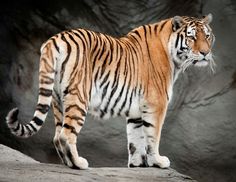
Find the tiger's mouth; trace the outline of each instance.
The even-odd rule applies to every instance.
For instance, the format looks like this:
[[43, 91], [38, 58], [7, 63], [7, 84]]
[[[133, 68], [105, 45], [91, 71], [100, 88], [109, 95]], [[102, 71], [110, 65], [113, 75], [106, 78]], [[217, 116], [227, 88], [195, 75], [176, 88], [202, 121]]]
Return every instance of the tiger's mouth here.
[[198, 60], [194, 60], [192, 63], [197, 66], [204, 66], [208, 65], [209, 61], [208, 60], [204, 58], [205, 59]]
[[198, 60], [194, 60], [193, 62], [194, 66], [196, 63], [208, 63], [208, 60], [204, 58], [205, 59]]

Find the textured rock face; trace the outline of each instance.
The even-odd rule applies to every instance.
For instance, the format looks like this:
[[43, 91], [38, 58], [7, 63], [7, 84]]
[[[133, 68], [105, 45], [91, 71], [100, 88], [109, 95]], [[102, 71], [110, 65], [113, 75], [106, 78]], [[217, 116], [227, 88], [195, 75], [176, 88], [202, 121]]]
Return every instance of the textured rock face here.
[[[235, 120], [236, 116], [236, 68], [235, 59], [236, 49], [234, 44], [236, 27], [235, 23], [236, 2], [228, 0], [223, 2], [219, 0], [195, 1], [172, 0], [166, 1], [144, 0], [134, 1], [116, 0], [106, 1], [60, 1], [31, 2], [26, 1], [9, 1], [9, 4], [3, 4], [0, 8], [0, 83], [1, 87], [0, 92], [0, 143], [16, 148], [42, 162], [60, 162], [52, 145], [52, 141], [54, 129], [53, 118], [49, 116], [45, 125], [37, 135], [26, 140], [18, 139], [10, 135], [4, 123], [4, 119], [9, 109], [16, 106], [20, 108], [20, 119], [24, 121], [31, 119], [36, 103], [38, 90], [38, 65], [40, 45], [52, 35], [66, 29], [78, 27], [82, 27], [116, 36], [123, 35], [135, 27], [153, 22], [176, 15], [187, 15], [200, 16], [211, 12], [214, 17], [212, 27], [216, 37], [216, 43], [214, 49], [217, 69], [214, 75], [208, 70], [190, 69], [183, 75], [181, 75], [174, 88], [174, 96], [168, 112], [163, 131], [160, 149], [162, 154], [169, 156], [173, 168], [192, 176], [200, 181], [234, 181], [236, 170], [236, 124]], [[78, 139], [78, 147], [81, 155], [87, 158], [92, 166], [126, 166], [127, 160], [125, 125], [124, 119], [119, 118], [106, 121], [96, 121], [90, 116]]]
[[147, 169], [141, 168], [132, 169], [122, 168], [90, 168], [87, 170], [74, 170], [62, 165], [56, 165], [46, 164], [40, 163], [21, 153], [17, 151], [2, 145], [0, 145], [0, 177], [1, 181], [19, 181], [29, 182], [33, 181], [35, 182], [54, 181], [56, 180], [74, 182], [78, 181], [89, 182], [93, 181], [108, 182], [117, 181], [124, 182], [131, 181], [138, 182], [146, 181], [167, 182], [197, 182], [188, 176], [181, 174], [172, 169], [164, 169], [151, 168]]

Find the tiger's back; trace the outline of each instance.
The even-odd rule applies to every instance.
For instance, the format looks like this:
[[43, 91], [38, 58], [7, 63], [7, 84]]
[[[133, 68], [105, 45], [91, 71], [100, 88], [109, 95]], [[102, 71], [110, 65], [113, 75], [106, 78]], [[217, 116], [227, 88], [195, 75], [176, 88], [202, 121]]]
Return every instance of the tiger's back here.
[[[140, 39], [143, 34], [137, 34], [138, 30], [142, 29], [145, 27], [140, 27], [131, 34], [121, 38], [115, 38], [102, 34], [80, 29], [73, 30], [61, 33], [49, 40], [53, 46], [58, 48], [58, 59], [61, 58], [64, 64], [60, 64], [57, 68], [56, 79], [57, 81], [54, 87], [54, 92], [61, 97], [63, 97], [67, 94], [71, 94], [76, 87], [83, 90], [89, 90], [89, 93], [80, 96], [84, 98], [83, 101], [93, 115], [103, 118], [107, 118], [119, 115], [129, 117], [140, 117], [141, 115], [139, 106], [144, 96], [145, 81], [149, 69], [147, 65], [151, 63], [145, 60], [141, 51], [145, 45], [140, 44]], [[66, 55], [72, 55], [66, 60]], [[158, 25], [153, 25], [152, 30]]]

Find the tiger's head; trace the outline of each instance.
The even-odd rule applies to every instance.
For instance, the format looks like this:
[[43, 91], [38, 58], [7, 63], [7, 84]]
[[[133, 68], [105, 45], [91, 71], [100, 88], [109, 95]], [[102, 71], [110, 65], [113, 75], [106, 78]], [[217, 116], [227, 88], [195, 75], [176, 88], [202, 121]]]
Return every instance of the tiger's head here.
[[212, 54], [212, 49], [215, 39], [215, 38], [209, 25], [212, 20], [212, 15], [210, 14], [202, 18], [184, 17], [176, 16], [172, 18], [172, 28], [173, 32], [171, 35], [169, 45], [169, 49], [171, 53], [172, 58], [175, 64], [184, 71], [191, 65], [202, 66], [210, 65], [213, 72], [214, 70], [214, 65], [215, 65]]

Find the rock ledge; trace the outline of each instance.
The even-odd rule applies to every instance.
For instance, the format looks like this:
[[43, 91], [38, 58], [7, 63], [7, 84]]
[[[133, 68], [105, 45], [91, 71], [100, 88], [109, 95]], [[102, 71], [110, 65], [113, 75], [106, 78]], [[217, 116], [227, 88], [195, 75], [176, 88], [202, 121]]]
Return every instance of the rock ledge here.
[[145, 168], [90, 168], [87, 170], [73, 170], [63, 165], [59, 165], [51, 164], [40, 163], [29, 157], [17, 151], [2, 145], [0, 145], [0, 177], [1, 181], [19, 181], [30, 182], [32, 181], [37, 182], [54, 181], [73, 182], [77, 181], [84, 182], [98, 181], [105, 182], [111, 182], [115, 181], [124, 182], [133, 182], [131, 181], [140, 182], [146, 181], [148, 182], [152, 181], [159, 182], [196, 182], [196, 181], [185, 175], [179, 173], [172, 169]]

